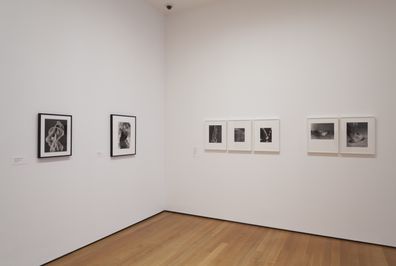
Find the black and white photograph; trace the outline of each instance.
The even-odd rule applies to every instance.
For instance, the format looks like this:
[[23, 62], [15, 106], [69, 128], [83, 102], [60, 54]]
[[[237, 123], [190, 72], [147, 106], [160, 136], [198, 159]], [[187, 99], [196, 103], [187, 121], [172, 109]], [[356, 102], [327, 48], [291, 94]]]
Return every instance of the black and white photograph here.
[[132, 155], [136, 155], [136, 117], [127, 115], [118, 115], [112, 114], [110, 118], [111, 120], [111, 155], [112, 157]]
[[347, 130], [347, 147], [362, 147], [367, 148], [368, 146], [368, 123], [366, 122], [349, 122], [346, 124]]
[[38, 158], [63, 157], [72, 155], [72, 115], [66, 115], [54, 114], [38, 113]]
[[272, 143], [272, 128], [260, 128], [260, 142], [263, 143]]
[[229, 134], [228, 143], [228, 150], [231, 151], [251, 151], [251, 146], [252, 148], [251, 142], [252, 128], [252, 124], [250, 120], [232, 120], [228, 121], [228, 136]]
[[280, 153], [280, 119], [260, 119], [254, 121], [254, 152], [263, 152]]
[[227, 147], [226, 134], [226, 130], [227, 122], [222, 120], [207, 120], [204, 124], [204, 130], [205, 150], [224, 151], [225, 151]]
[[335, 127], [334, 123], [312, 123], [311, 126], [311, 139], [327, 140], [331, 140], [334, 139], [334, 131]]
[[222, 126], [220, 125], [209, 125], [209, 142], [212, 143], [222, 143]]
[[245, 142], [245, 128], [235, 128], [234, 131], [234, 141], [237, 142]]
[[119, 122], [118, 125], [118, 143], [119, 149], [128, 149], [130, 148], [131, 138], [131, 124], [128, 122]]
[[338, 153], [339, 149], [339, 134], [338, 130], [339, 126], [339, 122], [338, 118], [308, 118], [308, 128], [307, 132], [308, 140], [308, 147], [307, 149], [308, 153], [327, 154], [333, 154]]
[[373, 117], [358, 117], [354, 118], [342, 118], [341, 121], [341, 153], [346, 154], [351, 154], [374, 155], [376, 152], [376, 119]]

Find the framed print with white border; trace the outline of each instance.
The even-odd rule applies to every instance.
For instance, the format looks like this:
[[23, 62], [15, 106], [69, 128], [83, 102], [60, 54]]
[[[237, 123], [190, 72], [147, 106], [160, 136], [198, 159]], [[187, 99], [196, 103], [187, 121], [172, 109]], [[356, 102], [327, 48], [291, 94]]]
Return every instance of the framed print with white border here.
[[308, 153], [338, 153], [339, 147], [339, 122], [338, 118], [308, 118], [307, 126], [308, 148]]
[[70, 115], [39, 113], [38, 116], [38, 158], [66, 157], [72, 155], [72, 116]]
[[263, 119], [261, 120], [253, 120], [254, 126], [254, 151], [263, 152], [280, 152], [280, 119]]
[[227, 130], [226, 132], [227, 122], [225, 121], [217, 120], [213, 120], [211, 121], [207, 120], [204, 124], [204, 140], [205, 150], [224, 150], [224, 152], [227, 148]]
[[132, 155], [136, 155], [136, 116], [123, 115], [111, 114], [110, 119], [110, 130], [111, 130], [110, 134], [111, 138], [110, 141], [111, 145], [110, 149], [111, 153], [111, 157], [125, 156]]
[[233, 121], [228, 121], [228, 146], [227, 146], [229, 151], [251, 151], [252, 147], [252, 124], [250, 120], [235, 120]]
[[341, 119], [341, 130], [340, 153], [345, 154], [353, 154], [372, 155], [376, 154], [376, 119], [373, 117], [346, 117]]

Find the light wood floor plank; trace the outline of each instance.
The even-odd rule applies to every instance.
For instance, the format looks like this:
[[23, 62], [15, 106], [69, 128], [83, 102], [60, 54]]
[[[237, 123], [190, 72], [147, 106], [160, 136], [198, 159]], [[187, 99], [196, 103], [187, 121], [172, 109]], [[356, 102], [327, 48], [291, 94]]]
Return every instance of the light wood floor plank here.
[[251, 266], [257, 265], [267, 266], [396, 266], [396, 248], [386, 247], [317, 236], [231, 222], [167, 212], [164, 212], [147, 220], [50, 263], [49, 266], [68, 266], [73, 265], [96, 266], [102, 265], [121, 266]]

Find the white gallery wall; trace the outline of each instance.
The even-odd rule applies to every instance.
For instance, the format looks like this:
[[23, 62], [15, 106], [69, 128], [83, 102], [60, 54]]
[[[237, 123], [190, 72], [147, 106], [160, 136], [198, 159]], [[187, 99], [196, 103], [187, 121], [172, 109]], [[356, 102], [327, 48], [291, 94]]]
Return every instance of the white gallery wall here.
[[[164, 17], [144, 1], [114, 0], [95, 1], [91, 0], [0, 0], [0, 116], [1, 122], [0, 145], [0, 265], [39, 265], [117, 231], [163, 210], [164, 206], [164, 54]], [[47, 112], [73, 115], [73, 156], [69, 158], [47, 159], [37, 160], [37, 116], [38, 112]], [[137, 115], [137, 157], [110, 159], [110, 113]], [[23, 158], [21, 165], [14, 165], [14, 158]]]
[[[395, 165], [396, 137], [396, 104], [396, 1], [359, 1], [307, 1], [220, 0], [196, 9], [171, 15], [166, 20], [166, 155], [167, 209], [182, 212], [298, 231], [396, 246], [396, 174]], [[377, 157], [327, 156], [307, 155], [306, 117], [314, 116], [377, 116]], [[281, 118], [281, 154], [266, 154], [211, 152], [204, 152], [203, 126], [206, 119]]]

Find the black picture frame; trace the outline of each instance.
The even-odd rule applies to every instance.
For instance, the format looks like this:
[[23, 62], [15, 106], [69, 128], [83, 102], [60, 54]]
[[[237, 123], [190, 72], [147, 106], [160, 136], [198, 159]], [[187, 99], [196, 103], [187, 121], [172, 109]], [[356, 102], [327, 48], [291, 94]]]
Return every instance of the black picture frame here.
[[[131, 156], [136, 156], [137, 130], [137, 120], [136, 116], [130, 115], [110, 114], [110, 157]], [[123, 134], [125, 126], [130, 129], [126, 134]], [[119, 131], [116, 133], [116, 129]], [[124, 128], [119, 128], [122, 126]], [[118, 123], [118, 126], [115, 124]]]
[[[59, 114], [45, 113], [38, 113], [38, 144], [37, 156], [39, 159], [59, 157], [68, 157], [72, 156], [72, 115]], [[53, 142], [50, 144], [51, 140]]]

